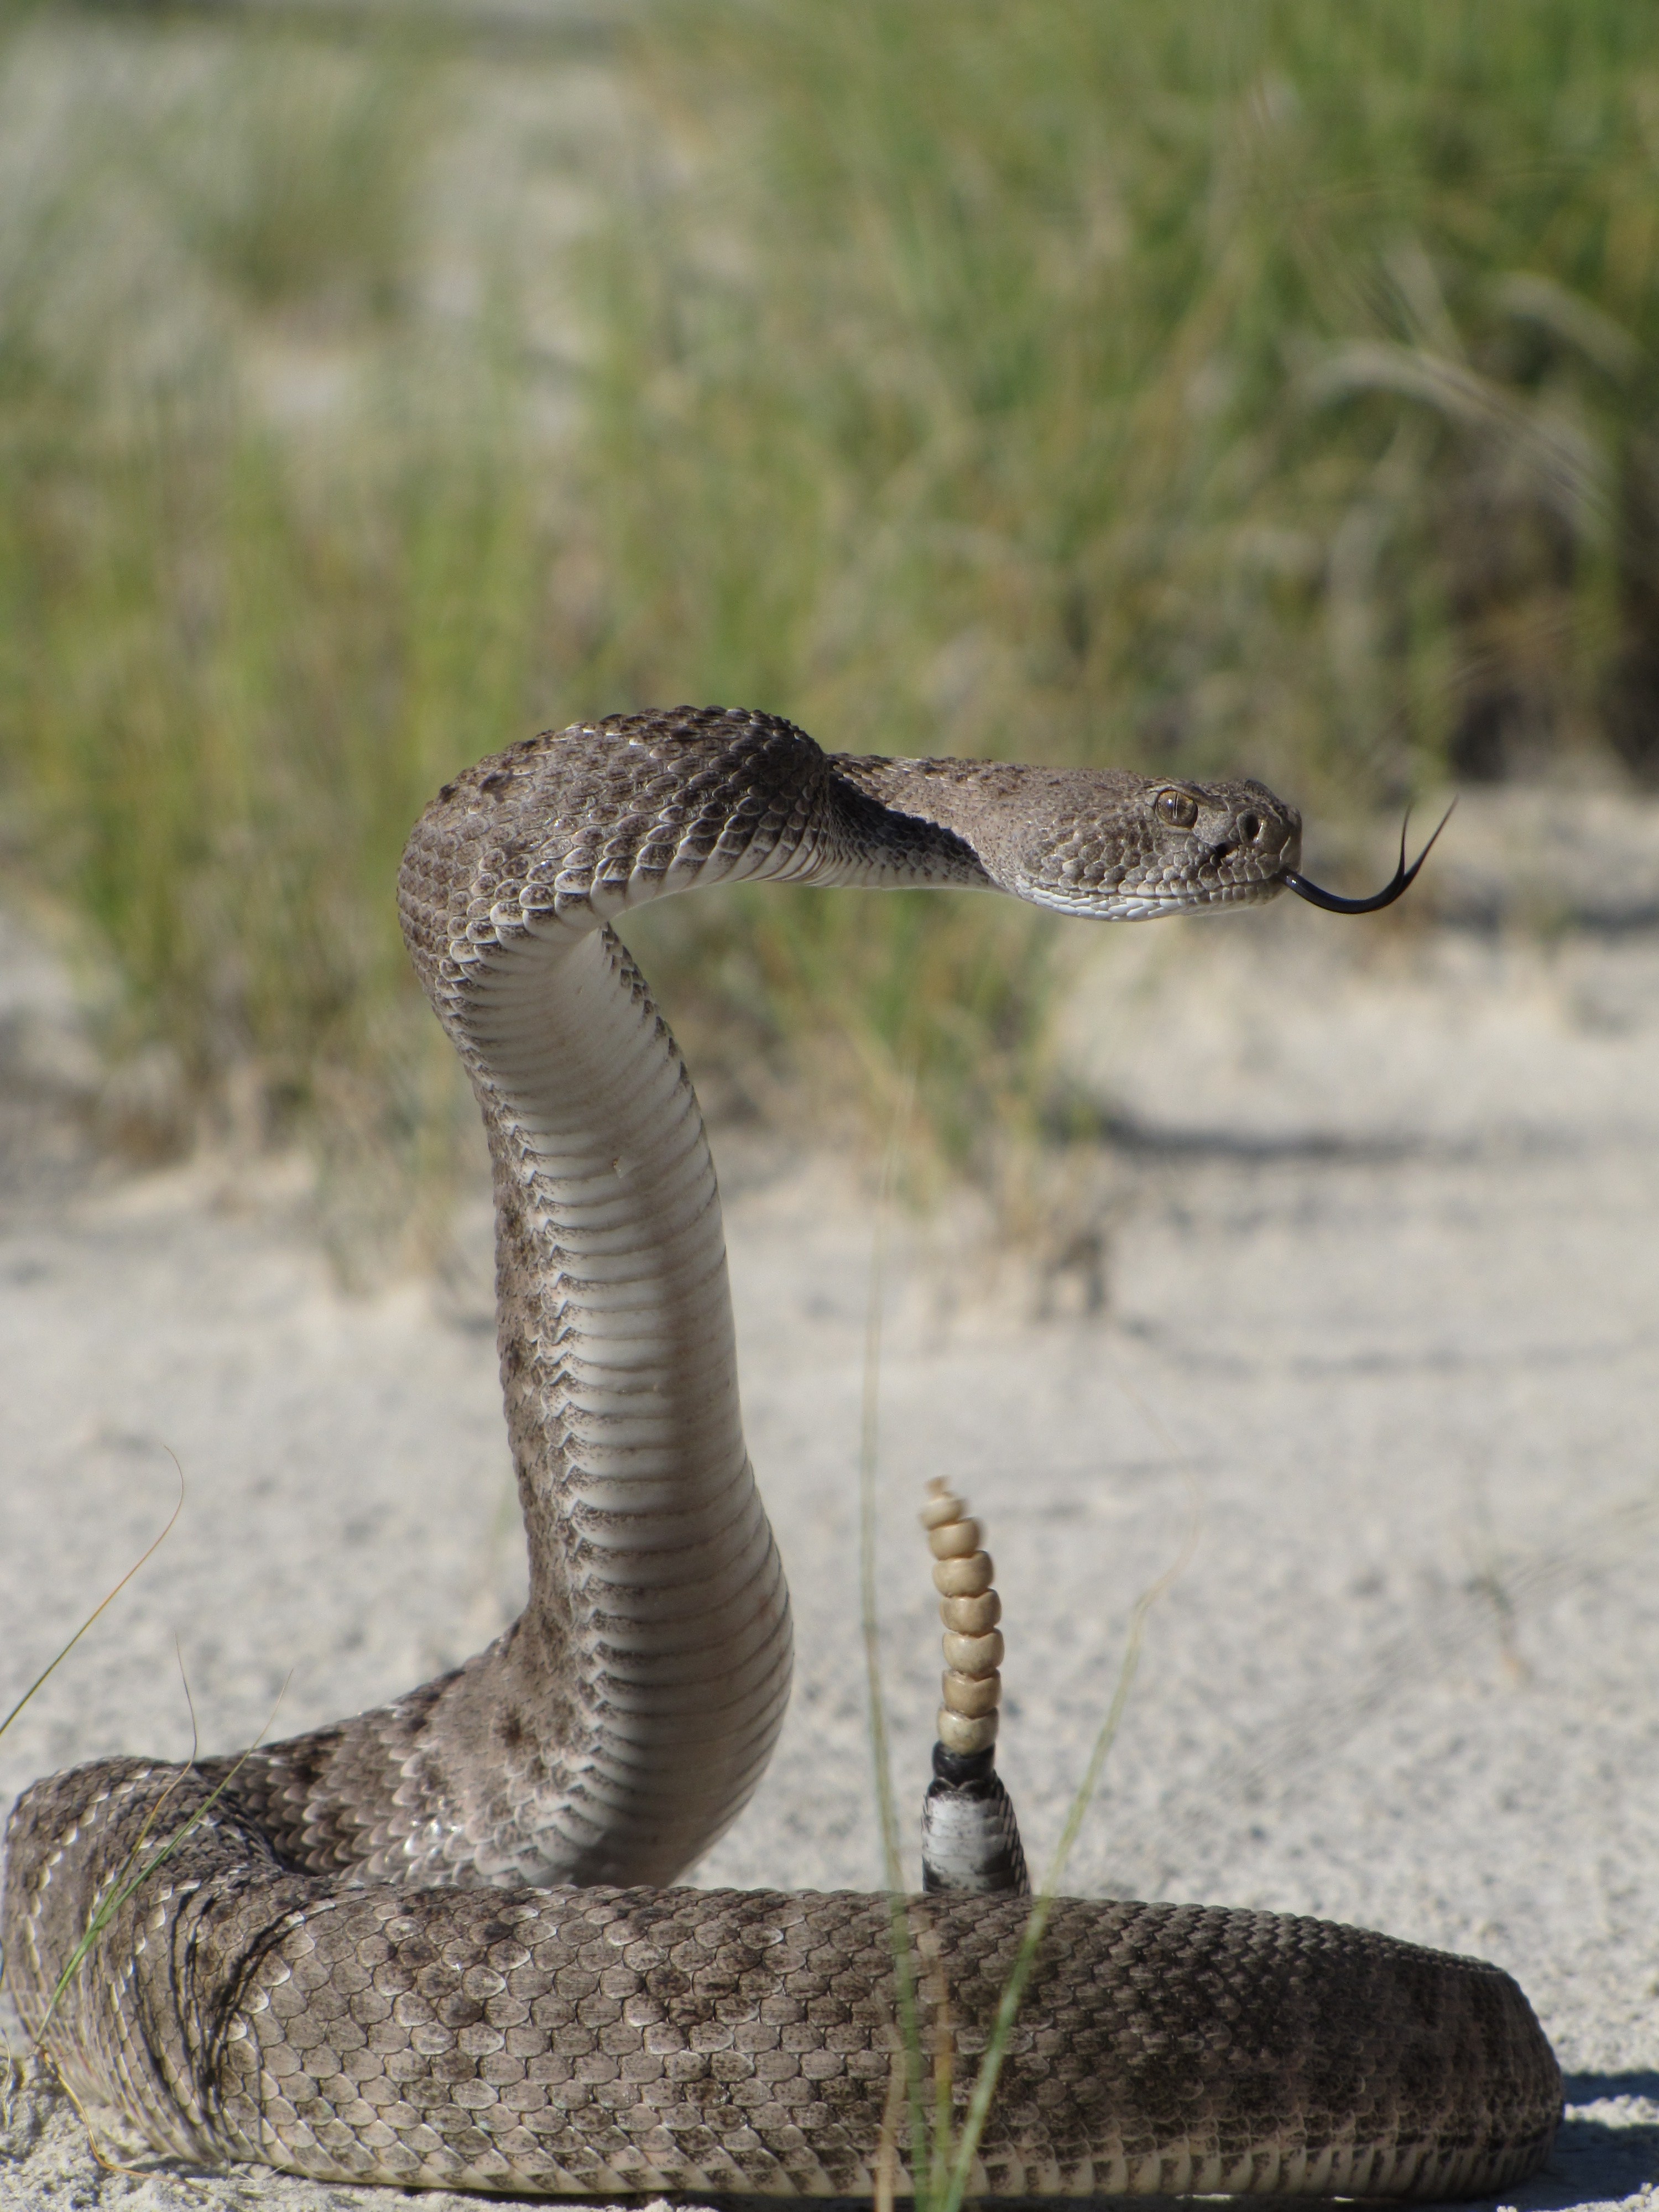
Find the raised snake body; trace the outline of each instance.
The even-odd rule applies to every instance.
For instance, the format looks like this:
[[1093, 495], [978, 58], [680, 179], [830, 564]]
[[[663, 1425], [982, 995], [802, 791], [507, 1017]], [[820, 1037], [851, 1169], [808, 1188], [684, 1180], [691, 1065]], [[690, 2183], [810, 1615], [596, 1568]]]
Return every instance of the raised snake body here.
[[[908, 2139], [890, 2100], [901, 2052], [888, 1905], [877, 1897], [668, 1889], [748, 1800], [778, 1734], [791, 1674], [788, 1595], [743, 1443], [718, 1194], [700, 1114], [679, 1054], [609, 921], [655, 896], [734, 878], [994, 888], [1071, 912], [1129, 919], [1271, 897], [1298, 861], [1299, 818], [1256, 783], [1161, 785], [1125, 774], [826, 755], [788, 723], [759, 714], [681, 708], [532, 739], [471, 769], [441, 793], [411, 835], [399, 883], [404, 930], [422, 983], [476, 1085], [494, 1161], [501, 1370], [531, 1561], [526, 1613], [477, 1659], [388, 1706], [286, 1743], [191, 1768], [109, 1759], [36, 1784], [12, 1814], [3, 1919], [7, 1975], [21, 2016], [77, 2094], [122, 2110], [157, 2147], [193, 2160], [258, 2160], [324, 2179], [531, 2192], [660, 2191], [868, 2194], [888, 2143], [906, 2190]], [[1556, 2064], [1521, 1991], [1498, 1969], [1318, 1922], [1217, 1909], [1063, 1900], [1055, 1909], [972, 2177], [974, 2193], [1271, 2191], [1442, 2197], [1508, 2188], [1547, 2155], [1560, 2106]], [[950, 2046], [957, 2103], [964, 2100], [1028, 1907], [930, 1898], [908, 1907], [927, 1976], [926, 2038]], [[85, 1960], [52, 1996], [98, 1909], [180, 1830], [173, 1852], [117, 1905]]]

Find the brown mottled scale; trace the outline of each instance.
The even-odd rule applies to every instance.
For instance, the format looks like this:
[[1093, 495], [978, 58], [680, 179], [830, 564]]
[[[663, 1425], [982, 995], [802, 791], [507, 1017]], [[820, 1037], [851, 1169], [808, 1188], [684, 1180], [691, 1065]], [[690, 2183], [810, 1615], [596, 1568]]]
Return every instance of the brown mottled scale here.
[[[770, 1753], [789, 1689], [788, 1594], [743, 1444], [717, 1189], [690, 1078], [610, 920], [653, 896], [731, 878], [997, 889], [1076, 914], [1129, 919], [1268, 898], [1298, 860], [1298, 817], [1255, 783], [1165, 785], [1124, 774], [829, 755], [775, 717], [683, 708], [532, 739], [459, 776], [416, 826], [399, 881], [404, 932], [423, 986], [475, 1082], [494, 1161], [502, 1389], [531, 1554], [527, 1610], [484, 1654], [384, 1709], [194, 1771], [113, 1759], [35, 1784], [11, 1815], [3, 1918], [7, 1981], [22, 2019], [81, 2097], [121, 2110], [160, 2148], [201, 2162], [259, 2160], [322, 2179], [517, 2192], [871, 2192], [901, 2061], [888, 1905], [878, 1897], [693, 1891], [666, 1887], [740, 1812]], [[990, 2115], [975, 2194], [1263, 2191], [1447, 2197], [1510, 2188], [1547, 2156], [1561, 2102], [1556, 2063], [1522, 1993], [1501, 1971], [1319, 1922], [1223, 1910], [1062, 1899], [1054, 1910]], [[928, 2051], [945, 2052], [961, 2108], [1029, 1908], [979, 1898], [910, 1901]], [[92, 1919], [167, 1837], [178, 1844], [118, 1907], [52, 2001]]]

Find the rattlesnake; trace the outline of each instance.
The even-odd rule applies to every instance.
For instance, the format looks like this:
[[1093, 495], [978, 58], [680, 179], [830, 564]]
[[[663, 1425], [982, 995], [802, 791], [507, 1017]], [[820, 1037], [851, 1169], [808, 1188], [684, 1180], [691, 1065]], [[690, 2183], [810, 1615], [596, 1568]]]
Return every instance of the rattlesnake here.
[[[35, 1785], [12, 1814], [4, 1917], [7, 1975], [22, 2020], [76, 2093], [123, 2111], [158, 2148], [191, 2160], [257, 2160], [325, 2179], [528, 2192], [720, 2191], [868, 2194], [887, 2139], [910, 2186], [890, 2099], [901, 2050], [891, 1922], [884, 1898], [667, 1888], [741, 1810], [775, 1741], [791, 1669], [788, 1595], [742, 1439], [720, 1206], [700, 1114], [679, 1054], [610, 921], [655, 896], [733, 879], [996, 889], [1072, 914], [1133, 918], [1262, 901], [1299, 878], [1299, 817], [1259, 784], [824, 753], [790, 724], [761, 714], [686, 709], [607, 720], [519, 744], [458, 776], [416, 826], [399, 881], [404, 930], [422, 984], [474, 1080], [494, 1161], [501, 1371], [531, 1560], [526, 1613], [477, 1659], [380, 1710], [232, 1761], [106, 1759]], [[1547, 2156], [1561, 2103], [1557, 2067], [1523, 1996], [1499, 1970], [1319, 1922], [1237, 1911], [1060, 1899], [1054, 1908], [970, 2181], [973, 2193], [1267, 2191], [1443, 2196], [1508, 2188]], [[1023, 1899], [926, 1897], [904, 1908], [930, 1979], [923, 2033], [964, 2099], [1028, 1911]], [[118, 1900], [83, 1963], [64, 1978], [81, 1937], [113, 1894]], [[178, 1836], [167, 1860], [122, 1897], [158, 1840]]]

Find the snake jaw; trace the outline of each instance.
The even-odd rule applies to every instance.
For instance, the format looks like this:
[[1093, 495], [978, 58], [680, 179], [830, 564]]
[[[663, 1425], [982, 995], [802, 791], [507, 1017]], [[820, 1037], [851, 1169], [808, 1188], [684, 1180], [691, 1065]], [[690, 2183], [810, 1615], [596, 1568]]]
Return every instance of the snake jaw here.
[[1274, 878], [1230, 883], [1164, 893], [1152, 888], [1127, 888], [1105, 896], [1095, 892], [1070, 893], [1062, 886], [1021, 886], [1016, 893], [1028, 902], [1074, 919], [1115, 922], [1136, 922], [1184, 915], [1199, 915], [1267, 902], [1286, 888], [1284, 878]]

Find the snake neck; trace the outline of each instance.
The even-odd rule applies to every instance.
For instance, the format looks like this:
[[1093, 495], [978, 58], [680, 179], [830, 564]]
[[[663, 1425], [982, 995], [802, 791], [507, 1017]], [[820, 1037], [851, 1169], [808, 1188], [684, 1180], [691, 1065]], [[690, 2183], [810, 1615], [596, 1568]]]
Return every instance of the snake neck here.
[[451, 1020], [473, 1073], [490, 1142], [496, 1216], [498, 1334], [507, 1424], [530, 1554], [530, 1600], [524, 1616], [488, 1659], [491, 1765], [508, 1741], [539, 1835], [538, 1850], [562, 1880], [663, 1882], [682, 1869], [720, 1834], [751, 1793], [777, 1737], [791, 1678], [787, 1584], [744, 1445], [720, 1206], [702, 1116], [684, 1066], [632, 962], [608, 928], [574, 939], [557, 929], [520, 942], [491, 967]]

